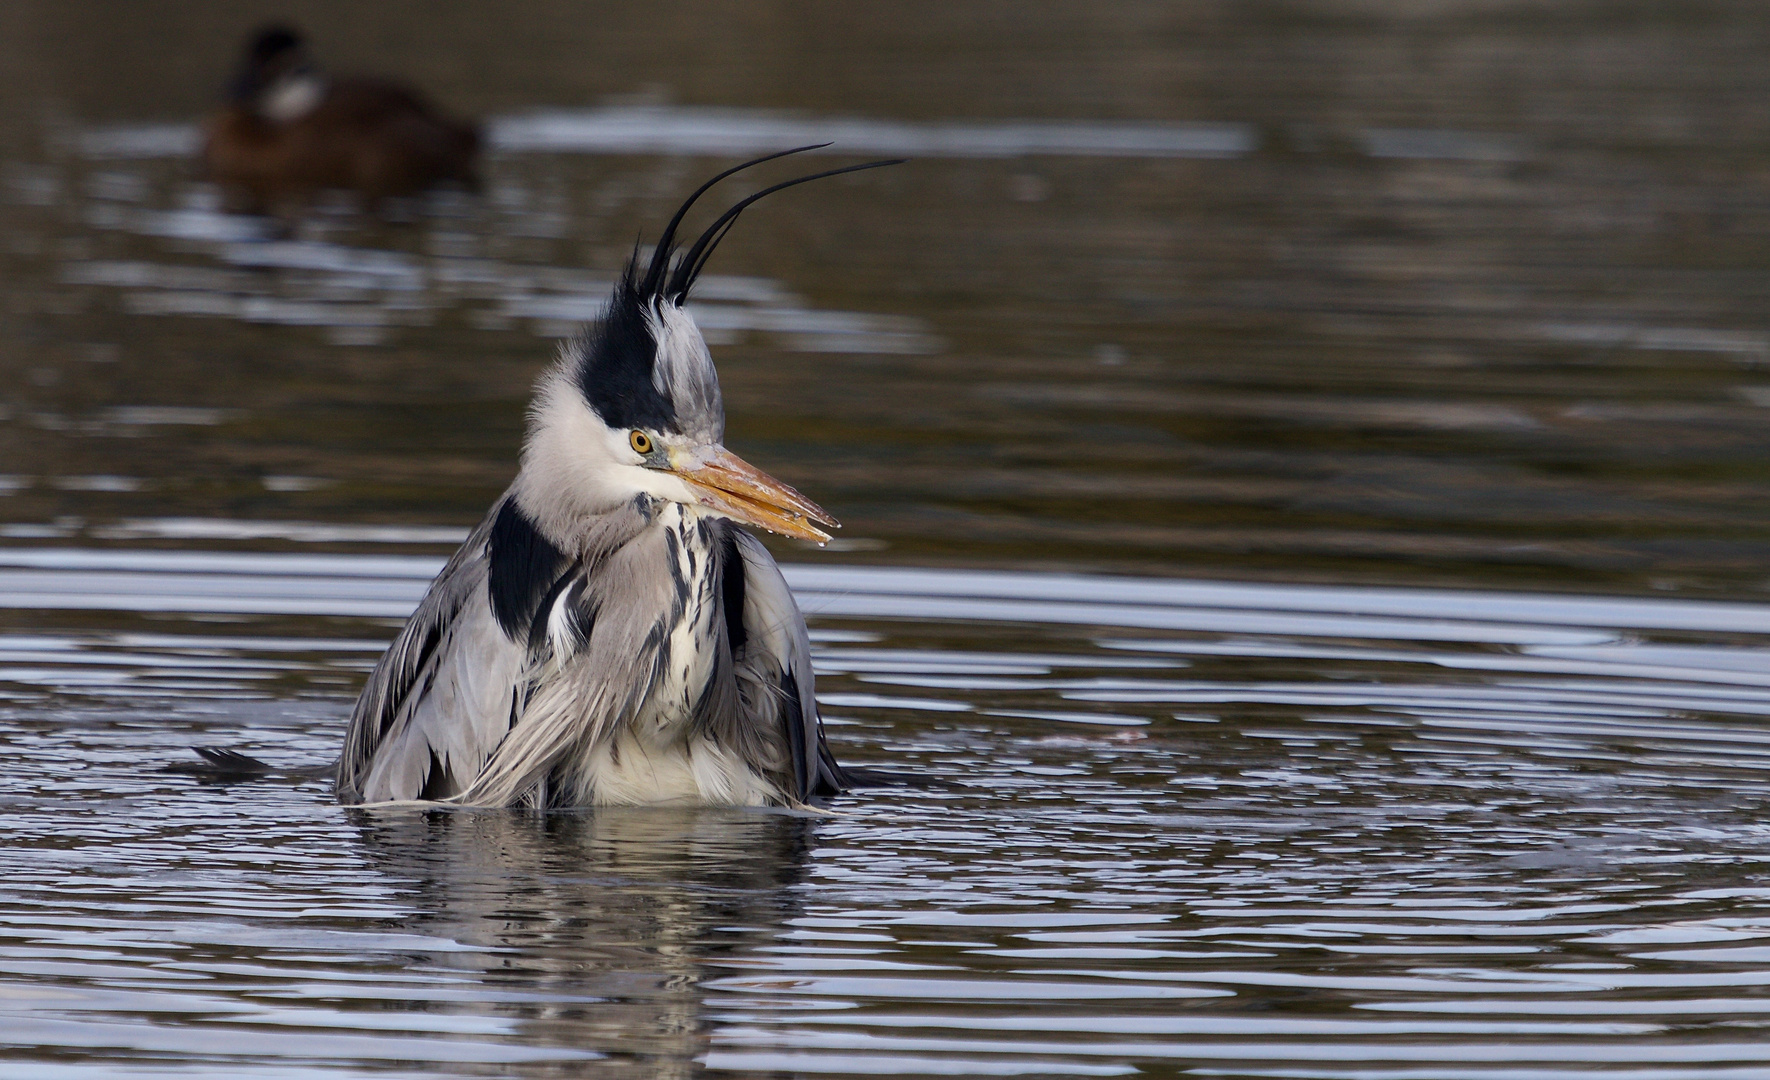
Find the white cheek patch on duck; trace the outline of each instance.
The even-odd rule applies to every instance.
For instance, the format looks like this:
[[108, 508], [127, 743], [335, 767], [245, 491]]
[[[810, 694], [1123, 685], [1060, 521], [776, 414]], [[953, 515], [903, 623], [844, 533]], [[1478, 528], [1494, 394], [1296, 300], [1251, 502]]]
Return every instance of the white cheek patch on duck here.
[[659, 301], [646, 310], [646, 320], [656, 348], [651, 380], [655, 389], [673, 404], [682, 432], [699, 442], [716, 443], [723, 440], [724, 418], [721, 392], [713, 362], [703, 336], [692, 318], [683, 308], [667, 301]]
[[310, 73], [287, 75], [278, 80], [262, 94], [259, 104], [259, 111], [265, 118], [280, 123], [287, 123], [301, 118], [314, 110], [324, 96], [326, 88], [323, 78]]

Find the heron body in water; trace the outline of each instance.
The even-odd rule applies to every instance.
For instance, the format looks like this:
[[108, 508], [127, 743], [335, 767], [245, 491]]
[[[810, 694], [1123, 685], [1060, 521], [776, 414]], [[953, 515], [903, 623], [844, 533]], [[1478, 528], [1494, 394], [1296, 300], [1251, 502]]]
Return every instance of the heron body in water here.
[[689, 198], [663, 232], [643, 271], [637, 254], [619, 281], [602, 320], [539, 379], [516, 480], [447, 564], [371, 676], [353, 711], [336, 778], [337, 799], [348, 804], [428, 799], [475, 806], [549, 807], [665, 803], [792, 806], [842, 791], [851, 781], [829, 752], [818, 713], [805, 623], [777, 566], [746, 525], [822, 543], [836, 523], [819, 506], [725, 450], [722, 396], [707, 345], [684, 304], [711, 252], [745, 206], [773, 191], [812, 179], [894, 162], [875, 162], [803, 177], [760, 191], [727, 210], [685, 250], [676, 245], [676, 229], [695, 200], [719, 180], [780, 153], [721, 173]]

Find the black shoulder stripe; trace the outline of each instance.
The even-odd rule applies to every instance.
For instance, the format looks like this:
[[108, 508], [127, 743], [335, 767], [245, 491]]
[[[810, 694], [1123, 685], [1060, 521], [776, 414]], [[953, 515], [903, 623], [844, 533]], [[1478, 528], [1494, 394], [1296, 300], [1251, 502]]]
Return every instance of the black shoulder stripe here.
[[497, 619], [506, 636], [516, 642], [524, 642], [542, 600], [560, 579], [568, 564], [566, 556], [541, 534], [533, 522], [509, 499], [500, 507], [488, 540], [490, 563], [488, 577], [489, 596]]
[[734, 658], [740, 655], [747, 641], [747, 636], [743, 621], [746, 593], [745, 563], [737, 543], [737, 526], [726, 525], [721, 531], [720, 542], [721, 576], [721, 598], [729, 648]]

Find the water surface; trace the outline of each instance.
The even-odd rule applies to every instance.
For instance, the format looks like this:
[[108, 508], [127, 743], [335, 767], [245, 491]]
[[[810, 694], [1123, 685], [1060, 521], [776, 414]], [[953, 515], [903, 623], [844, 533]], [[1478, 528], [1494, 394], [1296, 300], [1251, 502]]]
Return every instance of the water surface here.
[[314, 764], [336, 753], [351, 691], [441, 561], [435, 557], [17, 547], [0, 554], [0, 605], [16, 628], [0, 636], [1, 736], [10, 748], [0, 918], [8, 1054], [25, 1075], [115, 1075], [164, 1065], [227, 1076], [305, 1074], [517, 1075], [694, 1073], [897, 1075], [1580, 1076], [1760, 1076], [1770, 1012], [1770, 832], [1760, 822], [1770, 793], [1770, 605], [790, 565], [786, 572], [812, 619], [821, 702], [841, 759], [914, 771], [925, 786], [848, 794], [824, 813], [648, 810], [549, 813], [337, 808], [325, 782], [282, 778], [219, 786], [159, 769], [201, 745], [246, 747], [279, 764]]

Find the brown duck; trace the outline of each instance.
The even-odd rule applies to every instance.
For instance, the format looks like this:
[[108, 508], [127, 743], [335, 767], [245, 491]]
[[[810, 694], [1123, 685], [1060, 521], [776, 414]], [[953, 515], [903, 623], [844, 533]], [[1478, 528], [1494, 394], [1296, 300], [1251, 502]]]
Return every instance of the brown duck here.
[[378, 208], [387, 198], [412, 195], [446, 181], [476, 188], [475, 161], [481, 140], [475, 125], [445, 115], [413, 89], [393, 81], [365, 77], [329, 78], [311, 63], [301, 37], [291, 28], [271, 25], [251, 36], [228, 103], [206, 122], [203, 162], [211, 179], [225, 188], [236, 207], [264, 213], [304, 201], [321, 188], [357, 192], [369, 208]]

